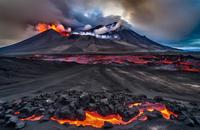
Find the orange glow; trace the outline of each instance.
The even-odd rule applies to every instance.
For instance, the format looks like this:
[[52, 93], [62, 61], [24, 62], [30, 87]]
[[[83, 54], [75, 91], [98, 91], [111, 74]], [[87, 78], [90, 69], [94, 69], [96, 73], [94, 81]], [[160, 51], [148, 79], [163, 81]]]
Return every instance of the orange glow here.
[[[103, 127], [105, 122], [108, 122], [114, 125], [126, 125], [131, 123], [137, 120], [139, 119], [138, 118], [144, 113], [140, 113], [127, 122], [123, 121], [122, 117], [120, 115], [116, 115], [112, 114], [114, 115], [102, 116], [100, 115], [96, 112], [92, 112], [86, 111], [85, 114], [86, 112], [86, 117], [84, 121], [74, 120], [76, 121], [70, 120], [66, 120], [58, 119], [54, 117], [51, 118], [51, 120], [55, 121], [62, 125], [66, 123], [77, 126], [91, 126], [97, 128], [101, 128]], [[147, 117], [145, 117], [138, 120], [144, 121], [148, 120], [147, 119]]]
[[139, 111], [139, 114], [134, 117], [128, 121], [127, 122], [123, 121], [122, 117], [120, 115], [116, 115], [102, 116], [95, 112], [90, 112], [86, 111], [86, 119], [83, 121], [75, 120], [77, 121], [69, 120], [65, 120], [57, 119], [54, 117], [50, 118], [53, 120], [59, 123], [59, 124], [63, 124], [68, 123], [72, 125], [81, 126], [91, 126], [97, 128], [101, 128], [104, 126], [104, 122], [108, 122], [114, 125], [126, 125], [131, 123], [137, 120], [144, 121], [148, 120], [148, 117], [144, 115], [144, 111], [148, 111], [151, 112], [155, 111], [159, 111], [165, 119], [169, 120], [171, 115], [175, 115], [173, 116], [177, 117], [177, 115], [167, 109], [165, 105], [158, 103], [151, 103], [145, 102], [147, 103], [134, 103], [129, 105], [129, 108], [138, 107]]
[[[165, 105], [159, 103], [155, 103], [145, 102], [143, 103], [134, 103], [129, 105], [129, 109], [137, 107], [139, 111], [139, 113], [128, 121], [127, 122], [123, 120], [123, 116], [122, 118], [119, 114], [115, 114], [104, 116], [101, 115], [96, 112], [93, 112], [85, 111], [85, 119], [81, 121], [81, 120], [60, 119], [53, 117], [49, 118], [53, 121], [55, 121], [62, 125], [67, 123], [71, 125], [80, 126], [90, 126], [96, 128], [101, 128], [103, 127], [105, 122], [108, 122], [114, 125], [127, 125], [134, 122], [135, 121], [139, 120], [140, 121], [144, 121], [148, 120], [148, 118], [145, 114], [145, 111], [147, 111], [151, 112], [156, 111], [160, 112], [165, 119], [170, 120], [171, 115], [177, 117], [177, 115], [167, 109]], [[30, 117], [21, 119], [21, 120], [36, 121], [40, 120], [43, 116], [39, 116], [33, 115]]]
[[[161, 66], [166, 65], [170, 65], [174, 68], [171, 70], [171, 68], [170, 67], [165, 69], [169, 69], [169, 71], [176, 71], [190, 72], [199, 73], [200, 71], [200, 63], [196, 61], [192, 62], [187, 62], [182, 59], [182, 62], [180, 58], [174, 59], [166, 59], [168, 58], [163, 59], [163, 58], [149, 55], [145, 56], [140, 56], [134, 55], [136, 56], [130, 55], [125, 55], [121, 56], [111, 55], [106, 56], [104, 55], [66, 55], [62, 57], [60, 55], [59, 58], [56, 56], [50, 56], [44, 55], [46, 56], [38, 55], [35, 56], [29, 57], [26, 58], [36, 59], [37, 60], [56, 61], [60, 61], [69, 63], [74, 62], [80, 64], [109, 64], [113, 63], [120, 64], [124, 64], [128, 63], [129, 64], [146, 65], [150, 64], [151, 65]], [[161, 70], [163, 69], [161, 68], [160, 68]]]
[[40, 116], [32, 115], [31, 117], [23, 118], [20, 120], [27, 121], [38, 121], [44, 116]]
[[97, 128], [102, 128], [104, 126], [104, 122], [108, 122], [116, 125], [119, 124], [117, 125], [123, 124], [123, 121], [121, 116], [117, 115], [113, 115], [105, 116], [105, 117], [98, 114], [99, 113], [94, 112], [90, 112], [86, 111], [85, 114], [86, 112], [86, 117], [84, 121], [80, 121], [78, 120], [74, 121], [70, 120], [63, 120], [57, 119], [54, 117], [50, 118], [53, 120], [59, 123], [59, 124], [63, 124], [68, 123], [72, 125], [81, 126], [91, 126]]
[[130, 108], [138, 106], [141, 106], [143, 104], [141, 103], [132, 103], [134, 104], [130, 104], [129, 107]]
[[142, 116], [138, 118], [138, 120], [143, 121], [149, 120], [148, 119], [148, 117], [146, 116]]
[[18, 115], [20, 114], [20, 112], [16, 112], [13, 114]]
[[182, 70], [186, 71], [187, 72], [200, 72], [200, 69], [196, 68], [192, 68], [191, 66], [184, 65], [183, 67], [182, 65]]
[[[170, 118], [172, 115], [176, 117], [177, 117], [177, 115], [166, 108], [166, 106], [162, 104], [158, 103], [152, 103], [146, 102], [146, 103], [139, 105], [141, 106], [138, 106], [142, 108], [139, 108], [140, 112], [142, 113], [146, 110], [150, 112], [157, 111], [158, 111], [162, 114], [163, 118], [168, 119], [166, 120], [170, 120]], [[136, 107], [135, 105], [134, 107], [135, 102], [133, 105], [129, 105], [129, 108]]]
[[36, 25], [36, 30], [41, 33], [46, 31], [52, 29], [59, 33], [63, 36], [67, 36], [66, 37], [70, 35], [68, 34], [72, 31], [71, 30], [70, 28], [66, 29], [65, 28], [62, 24], [52, 24], [40, 23]]
[[147, 111], [152, 112], [155, 110], [152, 108], [148, 108]]

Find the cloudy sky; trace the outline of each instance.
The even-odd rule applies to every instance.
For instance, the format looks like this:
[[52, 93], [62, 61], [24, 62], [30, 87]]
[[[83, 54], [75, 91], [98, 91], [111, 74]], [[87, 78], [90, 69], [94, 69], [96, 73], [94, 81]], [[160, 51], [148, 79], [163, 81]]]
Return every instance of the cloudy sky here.
[[66, 26], [77, 28], [82, 27], [88, 24], [95, 26], [95, 25], [104, 23], [108, 23], [119, 20], [119, 19], [123, 19], [130, 23], [135, 31], [141, 34], [145, 35], [154, 40], [167, 45], [177, 47], [194, 49], [195, 48], [200, 48], [200, 0], [0, 0], [0, 46], [4, 46], [13, 43], [17, 42], [37, 34], [33, 26], [39, 22], [58, 22], [62, 23]]

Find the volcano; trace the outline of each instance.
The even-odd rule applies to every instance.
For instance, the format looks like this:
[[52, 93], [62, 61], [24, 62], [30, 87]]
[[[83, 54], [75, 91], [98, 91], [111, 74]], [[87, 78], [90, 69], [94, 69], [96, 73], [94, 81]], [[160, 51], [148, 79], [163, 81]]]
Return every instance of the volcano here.
[[[199, 100], [200, 88], [200, 81], [199, 77], [200, 69], [200, 54], [186, 53], [170, 47], [164, 46], [136, 33], [128, 28], [122, 27], [117, 23], [106, 25], [100, 25], [88, 30], [81, 30], [69, 33], [64, 28], [60, 30], [55, 30], [57, 26], [42, 24], [46, 27], [44, 32], [26, 40], [0, 49], [0, 130], [7, 130], [19, 129], [28, 130], [56, 130], [100, 130], [104, 129], [119, 130], [180, 130], [200, 130], [200, 104]], [[45, 30], [50, 28], [54, 28], [54, 30]]]
[[[86, 36], [74, 34], [72, 34], [68, 37], [64, 37], [57, 32], [53, 30], [49, 30], [39, 34], [31, 38], [16, 44], [6, 47], [0, 49], [0, 54], [11, 54], [15, 55], [24, 54], [71, 54], [69, 53], [77, 54], [98, 53], [107, 54], [112, 53], [110, 54], [117, 53], [122, 53], [145, 52], [162, 52], [171, 51], [175, 50], [175, 49], [165, 46], [164, 46], [153, 41], [144, 36], [142, 36], [133, 31], [129, 29], [124, 27], [120, 27], [120, 28], [104, 34], [99, 35], [99, 37], [114, 36], [118, 36], [118, 38], [116, 39], [107, 38], [107, 39], [95, 37], [96, 36], [89, 36], [91, 35]], [[102, 27], [102, 25], [101, 25], [87, 31], [90, 32], [96, 30], [94, 29], [98, 29]], [[106, 26], [110, 26], [112, 25], [108, 25]]]

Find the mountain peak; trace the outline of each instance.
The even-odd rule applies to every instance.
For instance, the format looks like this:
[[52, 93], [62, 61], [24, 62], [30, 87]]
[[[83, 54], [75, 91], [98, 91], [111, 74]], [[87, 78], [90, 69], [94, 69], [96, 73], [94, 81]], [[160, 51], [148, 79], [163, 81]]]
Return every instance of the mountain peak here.
[[[125, 26], [120, 22], [115, 22], [107, 25], [102, 25], [96, 26], [95, 30], [101, 32], [106, 31], [101, 34], [94, 34], [94, 32], [81, 32], [77, 33], [73, 32], [69, 37], [64, 37], [60, 35], [60, 34], [53, 30], [49, 30], [39, 34], [33, 37], [16, 44], [6, 47], [0, 49], [0, 54], [60, 54], [81, 53], [85, 54], [90, 53], [118, 53], [142, 52], [165, 51], [172, 51], [176, 49], [164, 46], [153, 41], [144, 36], [138, 34]], [[117, 36], [117, 38], [114, 37]]]

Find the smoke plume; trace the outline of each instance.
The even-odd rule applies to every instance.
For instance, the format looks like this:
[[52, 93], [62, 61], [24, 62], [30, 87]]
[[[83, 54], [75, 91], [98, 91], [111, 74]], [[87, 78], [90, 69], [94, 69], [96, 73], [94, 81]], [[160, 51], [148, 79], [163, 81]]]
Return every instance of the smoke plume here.
[[68, 21], [64, 17], [61, 11], [53, 4], [48, 0], [0, 0], [0, 17], [1, 15], [0, 24], [0, 38], [2, 42], [7, 40], [10, 41], [14, 42], [25, 38], [31, 36], [35, 33], [32, 24], [39, 21], [50, 22], [57, 22], [59, 21], [64, 22]]
[[163, 38], [171, 40], [177, 40], [182, 38], [190, 33], [196, 26], [200, 21], [200, 2], [197, 0], [121, 0], [121, 2], [124, 8], [124, 17], [128, 19], [134, 24], [135, 24], [137, 28], [149, 35], [151, 34], [153, 36], [159, 38]]

